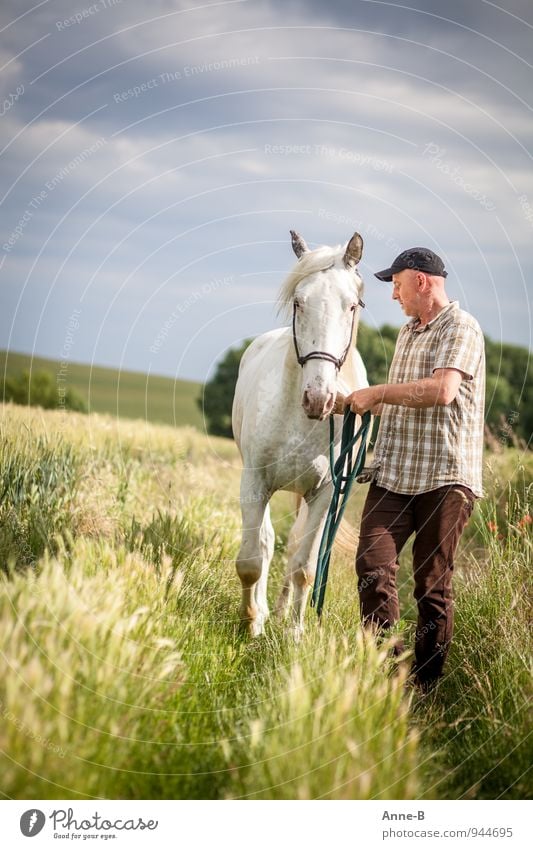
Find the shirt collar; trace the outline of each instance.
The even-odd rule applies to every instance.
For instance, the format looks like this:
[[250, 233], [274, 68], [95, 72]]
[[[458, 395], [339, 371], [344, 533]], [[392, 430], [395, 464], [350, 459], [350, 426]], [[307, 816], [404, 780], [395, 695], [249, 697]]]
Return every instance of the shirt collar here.
[[425, 325], [419, 328], [420, 318], [415, 318], [408, 322], [407, 327], [410, 331], [420, 333], [424, 332], [434, 325], [438, 321], [450, 310], [459, 308], [459, 302], [455, 299], [441, 309], [438, 314]]

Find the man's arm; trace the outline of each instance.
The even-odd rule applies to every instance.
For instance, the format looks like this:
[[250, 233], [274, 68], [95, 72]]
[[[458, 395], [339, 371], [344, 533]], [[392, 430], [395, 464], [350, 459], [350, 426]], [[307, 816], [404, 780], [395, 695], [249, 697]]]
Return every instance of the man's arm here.
[[456, 369], [441, 368], [435, 370], [432, 376], [415, 381], [403, 383], [378, 385], [355, 391], [346, 397], [346, 404], [350, 406], [353, 412], [360, 414], [368, 410], [377, 415], [381, 414], [381, 408], [383, 404], [406, 406], [412, 408], [427, 408], [440, 405], [448, 405], [455, 399], [464, 374]]

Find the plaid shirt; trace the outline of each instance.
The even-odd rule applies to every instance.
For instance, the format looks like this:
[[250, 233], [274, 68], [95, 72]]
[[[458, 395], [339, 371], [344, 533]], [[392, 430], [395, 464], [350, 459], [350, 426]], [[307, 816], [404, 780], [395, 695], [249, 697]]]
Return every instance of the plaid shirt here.
[[454, 301], [442, 309], [438, 315], [426, 325], [419, 328], [418, 318], [401, 327], [389, 373], [389, 383], [403, 383], [429, 377], [438, 368], [453, 368], [461, 371], [464, 375], [456, 397], [450, 404], [418, 409], [395, 405], [384, 404], [372, 465], [377, 470], [375, 481], [377, 485], [396, 492], [411, 494], [426, 492], [448, 484], [461, 484], [470, 488], [476, 496], [482, 496], [482, 462], [484, 419], [485, 368], [484, 339], [477, 321]]

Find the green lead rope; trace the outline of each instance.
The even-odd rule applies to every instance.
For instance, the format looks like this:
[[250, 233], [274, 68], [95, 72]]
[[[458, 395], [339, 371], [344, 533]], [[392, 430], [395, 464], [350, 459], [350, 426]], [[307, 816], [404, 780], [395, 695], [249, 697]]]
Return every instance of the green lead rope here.
[[[344, 412], [340, 452], [337, 461], [334, 460], [334, 421], [332, 415], [330, 419], [330, 464], [333, 487], [333, 493], [321, 540], [318, 557], [317, 568], [312, 595], [311, 606], [316, 607], [319, 618], [322, 612], [327, 583], [331, 553], [335, 537], [345, 509], [354, 480], [363, 470], [366, 458], [367, 440], [372, 416], [369, 411], [363, 413], [360, 429], [354, 434], [356, 417], [349, 407]], [[360, 443], [355, 460], [353, 460], [353, 450], [359, 439]]]

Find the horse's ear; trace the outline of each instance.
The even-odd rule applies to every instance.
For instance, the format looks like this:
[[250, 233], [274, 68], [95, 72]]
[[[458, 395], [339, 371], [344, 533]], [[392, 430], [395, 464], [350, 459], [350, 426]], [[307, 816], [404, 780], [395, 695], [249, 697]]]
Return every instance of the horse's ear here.
[[309, 250], [304, 240], [296, 231], [290, 230], [292, 245], [293, 250], [299, 260], [302, 254]]
[[343, 259], [344, 263], [347, 268], [352, 268], [358, 264], [361, 258], [363, 250], [363, 239], [359, 233], [355, 232], [354, 234], [348, 243], [346, 249]]

